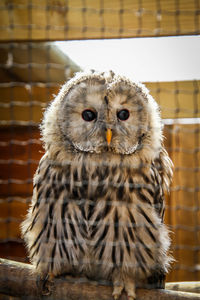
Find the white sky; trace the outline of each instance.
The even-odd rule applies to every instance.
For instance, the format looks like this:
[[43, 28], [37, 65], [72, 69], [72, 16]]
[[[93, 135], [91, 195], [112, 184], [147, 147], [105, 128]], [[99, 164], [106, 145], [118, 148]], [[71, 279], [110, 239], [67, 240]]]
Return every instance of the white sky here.
[[139, 80], [143, 82], [148, 81], [164, 81], [187, 80], [200, 79], [200, 36], [181, 36], [179, 37], [140, 38], [129, 39], [97, 40], [70, 41], [62, 42], [56, 42], [56, 45], [73, 60], [76, 64], [80, 65], [83, 69], [93, 69], [101, 71], [112, 70], [131, 79]]

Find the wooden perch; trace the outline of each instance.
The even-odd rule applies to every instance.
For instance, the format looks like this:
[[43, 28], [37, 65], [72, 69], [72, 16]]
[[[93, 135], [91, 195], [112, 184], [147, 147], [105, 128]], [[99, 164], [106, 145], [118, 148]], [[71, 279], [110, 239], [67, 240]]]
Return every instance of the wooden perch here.
[[193, 281], [189, 281], [187, 282], [172, 282], [166, 283], [166, 284], [165, 288], [169, 290], [181, 291], [193, 293], [199, 293], [200, 295], [200, 281], [195, 282]]
[[[82, 278], [74, 278], [70, 277], [64, 278], [57, 278], [53, 280], [50, 290], [46, 295], [42, 294], [39, 285], [38, 276], [33, 266], [26, 264], [4, 259], [0, 259], [0, 293], [6, 294], [11, 296], [22, 297], [30, 299], [46, 299], [48, 300], [53, 299], [60, 300], [58, 299], [75, 300], [112, 300], [112, 287], [95, 282], [92, 282]], [[161, 300], [187, 300], [191, 299], [193, 300], [200, 299], [200, 295], [199, 294], [176, 291], [164, 290], [153, 290], [137, 289], [137, 300], [154, 300], [152, 299]], [[122, 300], [128, 299], [124, 293], [119, 300]]]

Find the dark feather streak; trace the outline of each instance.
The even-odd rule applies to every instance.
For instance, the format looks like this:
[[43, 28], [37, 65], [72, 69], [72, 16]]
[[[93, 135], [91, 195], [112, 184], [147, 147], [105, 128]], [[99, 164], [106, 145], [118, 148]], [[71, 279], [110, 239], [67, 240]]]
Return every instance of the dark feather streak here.
[[63, 258], [63, 254], [62, 249], [60, 243], [58, 244], [59, 246], [59, 251], [61, 258]]
[[85, 207], [85, 201], [83, 201], [79, 206], [79, 208], [81, 212], [83, 219], [86, 220], [86, 216]]
[[120, 262], [121, 266], [123, 263], [124, 253], [122, 248], [120, 245]]
[[107, 191], [107, 190], [103, 184], [102, 185], [98, 185], [97, 190], [96, 188], [96, 193], [97, 197], [104, 197], [106, 195]]
[[137, 239], [139, 242], [141, 244], [148, 255], [152, 260], [154, 259], [151, 251], [149, 247], [146, 245], [144, 243], [139, 237], [138, 235], [137, 238]]
[[121, 200], [123, 199], [124, 191], [124, 183], [120, 185], [117, 191], [117, 197], [120, 201]]
[[59, 183], [62, 181], [62, 172], [58, 172], [57, 175], [57, 179]]
[[72, 233], [71, 236], [72, 239], [74, 240], [76, 237], [76, 231], [73, 223], [70, 215], [68, 214], [69, 225]]
[[115, 266], [116, 264], [116, 247], [114, 244], [112, 247], [112, 261]]
[[78, 173], [76, 169], [75, 169], [73, 173], [74, 177], [74, 182], [76, 183], [78, 180]]
[[63, 235], [62, 238], [62, 244], [61, 244], [65, 254], [68, 260], [69, 261], [70, 261], [69, 254], [67, 250], [65, 245]]
[[137, 253], [144, 266], [148, 265], [147, 264], [145, 259], [139, 249], [138, 247], [137, 249]]
[[54, 238], [56, 241], [57, 237], [57, 224], [54, 224]]
[[99, 260], [101, 260], [103, 254], [105, 249], [105, 244], [103, 244], [100, 251], [99, 256]]
[[88, 220], [90, 220], [94, 212], [94, 203], [90, 203], [88, 206]]
[[111, 198], [109, 197], [106, 198], [106, 202], [102, 215], [103, 220], [106, 216], [107, 216], [110, 211], [112, 207], [111, 202]]
[[149, 178], [145, 173], [141, 172], [142, 177], [147, 184], [151, 183], [150, 182], [150, 179]]
[[147, 272], [141, 261], [140, 257], [138, 253], [138, 250], [135, 254], [135, 256], [137, 260], [137, 262], [139, 266], [145, 275], [147, 274]]
[[135, 240], [135, 239], [132, 231], [130, 227], [128, 227], [128, 232], [130, 237], [133, 243]]
[[136, 223], [134, 218], [133, 215], [129, 209], [128, 210], [128, 211], [131, 223], [132, 227], [136, 227]]
[[151, 201], [143, 194], [142, 193], [141, 188], [138, 188], [137, 190], [137, 194], [141, 201], [145, 203], [147, 203], [151, 205], [152, 205]]
[[38, 243], [38, 244], [36, 248], [30, 257], [31, 258], [33, 258], [38, 252], [40, 248], [41, 244], [42, 243]]
[[[34, 217], [34, 218], [31, 224], [28, 228], [25, 233], [32, 230], [36, 222], [36, 220], [40, 212], [39, 210], [38, 210]], [[32, 213], [33, 213], [33, 212], [32, 211]]]
[[47, 167], [43, 176], [43, 180], [46, 179], [47, 175], [49, 174], [50, 166], [49, 164], [48, 167]]
[[37, 190], [38, 192], [42, 184], [42, 180], [40, 180], [42, 179], [38, 180], [37, 185], [36, 183]]
[[117, 240], [119, 235], [119, 221], [118, 212], [116, 208], [114, 218], [114, 239]]
[[140, 206], [138, 206], [138, 210], [143, 216], [152, 227], [156, 230], [156, 227], [151, 220], [143, 210]]
[[51, 257], [51, 270], [53, 271], [54, 264], [54, 260], [56, 248], [56, 243], [55, 243], [52, 250]]
[[132, 178], [133, 177], [129, 177], [129, 191], [132, 192], [134, 191], [134, 184]]
[[47, 235], [46, 233], [46, 238], [45, 242], [48, 243], [50, 235], [51, 229], [51, 225], [49, 222], [48, 226]]
[[53, 214], [54, 202], [52, 202], [49, 207], [49, 217], [51, 221], [53, 218]]
[[127, 235], [125, 231], [123, 231], [124, 240], [125, 242], [126, 248], [130, 256], [130, 247]]
[[145, 226], [145, 229], [146, 231], [153, 241], [154, 242], [156, 243], [156, 238], [155, 237], [148, 226]]
[[107, 234], [109, 229], [109, 225], [106, 224], [102, 233], [100, 236], [100, 237], [97, 241], [94, 246], [94, 249], [97, 249], [101, 242], [104, 241], [105, 238]]
[[65, 215], [67, 211], [68, 203], [68, 199], [65, 197], [64, 196], [62, 205], [61, 210], [61, 218], [63, 222], [65, 219]]
[[91, 238], [93, 238], [98, 230], [99, 226], [98, 228], [99, 223], [98, 225], [99, 222], [102, 218], [102, 212], [100, 212], [96, 217], [94, 221], [92, 226], [91, 227]]
[[30, 248], [30, 251], [33, 249], [38, 242], [42, 235], [46, 230], [46, 229], [48, 222], [48, 216], [47, 216], [44, 222], [43, 226], [34, 242]]

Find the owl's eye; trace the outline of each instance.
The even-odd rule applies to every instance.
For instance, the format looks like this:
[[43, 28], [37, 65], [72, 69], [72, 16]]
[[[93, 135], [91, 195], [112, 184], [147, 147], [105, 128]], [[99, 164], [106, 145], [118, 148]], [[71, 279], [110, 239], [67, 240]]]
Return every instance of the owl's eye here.
[[82, 116], [83, 120], [84, 120], [89, 122], [95, 120], [97, 117], [97, 113], [89, 109], [87, 109], [82, 112]]
[[129, 117], [129, 111], [127, 109], [123, 109], [117, 112], [117, 118], [123, 121], [127, 120]]

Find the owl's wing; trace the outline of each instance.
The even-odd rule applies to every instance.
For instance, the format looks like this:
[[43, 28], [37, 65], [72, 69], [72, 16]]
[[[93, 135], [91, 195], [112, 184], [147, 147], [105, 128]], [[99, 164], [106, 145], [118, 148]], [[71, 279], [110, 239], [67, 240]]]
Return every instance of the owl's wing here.
[[154, 179], [155, 186], [154, 203], [155, 209], [163, 222], [165, 208], [164, 201], [164, 192], [169, 190], [170, 183], [172, 178], [172, 170], [173, 164], [171, 160], [168, 155], [167, 151], [162, 147], [159, 157], [156, 159], [152, 165], [152, 171]]
[[[79, 199], [80, 188], [77, 182], [77, 170], [71, 170], [71, 164], [61, 165], [51, 159], [45, 154], [41, 160], [34, 178], [34, 185], [32, 201], [28, 214], [22, 225], [22, 232], [26, 242], [31, 262], [35, 265], [38, 271], [44, 275], [50, 274], [57, 275], [64, 273], [62, 272], [70, 273], [73, 266], [78, 264], [78, 257], [86, 252], [86, 241], [84, 238], [86, 228], [80, 206], [80, 201], [72, 201]], [[74, 183], [71, 184], [72, 179]]]
[[[170, 183], [172, 178], [172, 170], [173, 164], [166, 151], [164, 148], [162, 148], [159, 157], [154, 162], [151, 169], [152, 171], [154, 183], [155, 184], [154, 205], [155, 209], [162, 221], [163, 222], [164, 215], [165, 209], [165, 199], [164, 192], [169, 190]], [[158, 268], [158, 270], [154, 270], [153, 274], [147, 279], [147, 286], [148, 288], [161, 289], [165, 287], [165, 271]]]
[[46, 153], [41, 159], [33, 180], [33, 192], [32, 201], [27, 214], [26, 218], [23, 222], [21, 226], [23, 238], [25, 239], [28, 248], [30, 253], [33, 252], [35, 255], [35, 251], [30, 251], [37, 246], [37, 244], [42, 238], [45, 234], [50, 222], [49, 221], [49, 210], [55, 191], [55, 190], [51, 183], [52, 179], [51, 172], [51, 167], [48, 161]]
[[169, 191], [169, 189], [172, 178], [173, 173], [172, 168], [173, 170], [173, 164], [167, 152], [164, 147], [162, 147], [160, 153], [159, 157], [155, 162], [156, 165], [158, 170], [161, 177], [163, 188], [164, 190]]
[[[63, 184], [61, 184], [61, 179], [62, 173], [55, 168], [53, 168], [51, 160], [49, 160], [47, 155], [45, 154], [40, 161], [38, 168], [34, 177], [34, 181], [32, 202], [25, 220], [22, 224], [22, 233], [26, 243], [31, 261], [41, 273], [46, 274], [50, 271], [54, 274], [55, 265], [55, 261], [58, 261], [58, 252], [61, 257], [65, 249], [65, 246], [63, 242], [64, 238], [64, 233], [58, 237], [60, 225], [60, 216], [67, 205], [67, 201], [63, 201], [67, 198], [67, 192], [65, 197]], [[60, 239], [61, 243], [57, 243], [57, 237]], [[62, 206], [58, 204], [62, 202]], [[59, 205], [62, 208], [59, 210]], [[64, 217], [62, 221], [64, 223]], [[63, 244], [63, 250], [61, 248]]]

